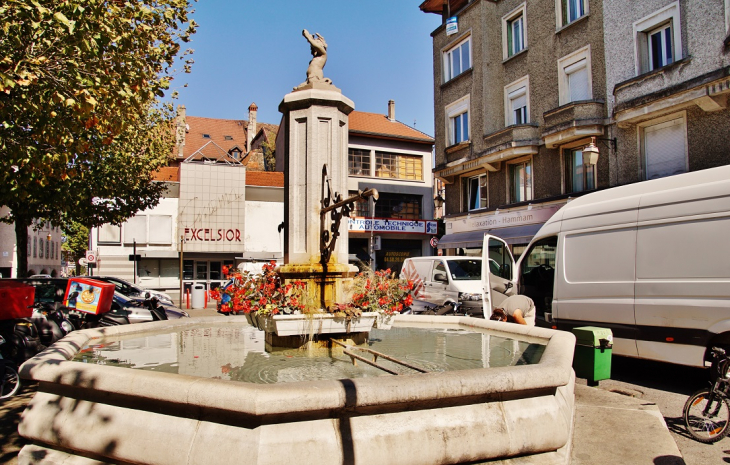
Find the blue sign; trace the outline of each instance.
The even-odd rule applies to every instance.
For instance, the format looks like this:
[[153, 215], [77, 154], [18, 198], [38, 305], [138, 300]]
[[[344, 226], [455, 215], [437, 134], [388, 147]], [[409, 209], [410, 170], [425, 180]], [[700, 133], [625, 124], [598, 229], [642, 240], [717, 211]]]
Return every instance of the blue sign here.
[[458, 18], [454, 16], [454, 17], [449, 18], [446, 23], [446, 32], [447, 36], [452, 35], [458, 33]]

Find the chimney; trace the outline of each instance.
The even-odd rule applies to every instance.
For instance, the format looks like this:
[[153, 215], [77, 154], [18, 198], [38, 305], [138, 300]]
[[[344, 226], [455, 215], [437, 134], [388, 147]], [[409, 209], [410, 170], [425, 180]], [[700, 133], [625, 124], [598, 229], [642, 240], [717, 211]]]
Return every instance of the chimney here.
[[256, 118], [258, 106], [253, 102], [248, 108], [249, 112], [249, 118], [247, 130], [247, 143], [246, 150], [248, 153], [252, 149], [251, 145], [254, 138], [256, 134], [257, 128], [257, 123]]
[[395, 122], [395, 104], [394, 100], [389, 100], [388, 105], [388, 112], [387, 114], [388, 118], [391, 122]]
[[177, 158], [184, 158], [184, 149], [187, 129], [186, 118], [186, 107], [183, 105], [179, 105], [177, 109], [176, 120], [176, 134]]

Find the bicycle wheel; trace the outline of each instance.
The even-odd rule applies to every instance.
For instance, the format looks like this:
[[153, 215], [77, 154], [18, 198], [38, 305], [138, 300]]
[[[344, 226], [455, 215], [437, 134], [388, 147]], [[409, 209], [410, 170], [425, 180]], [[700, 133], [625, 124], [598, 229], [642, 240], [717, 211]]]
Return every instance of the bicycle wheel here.
[[16, 394], [20, 387], [20, 378], [16, 369], [6, 364], [4, 368], [0, 367], [0, 370], [4, 370], [4, 374], [0, 380], [0, 399], [4, 399], [12, 396]]
[[728, 432], [728, 427], [730, 424], [730, 407], [726, 399], [719, 394], [715, 394], [711, 405], [708, 405], [710, 392], [710, 389], [702, 389], [689, 397], [684, 406], [683, 415], [684, 420], [687, 430], [693, 438], [702, 443], [713, 443], [723, 438]]

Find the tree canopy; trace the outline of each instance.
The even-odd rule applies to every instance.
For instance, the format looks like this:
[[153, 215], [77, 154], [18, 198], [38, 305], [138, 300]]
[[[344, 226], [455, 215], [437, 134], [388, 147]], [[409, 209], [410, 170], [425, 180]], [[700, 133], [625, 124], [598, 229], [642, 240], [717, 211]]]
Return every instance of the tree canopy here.
[[[174, 145], [173, 115], [171, 105], [160, 105], [159, 101], [178, 71], [188, 71], [191, 61], [186, 58], [190, 50], [180, 54], [181, 45], [189, 41], [197, 25], [189, 18], [191, 3], [186, 0], [5, 0], [0, 7], [0, 152], [0, 204], [10, 207], [11, 215], [1, 220], [16, 223], [17, 250], [25, 250], [26, 229], [34, 218], [42, 218], [58, 226], [76, 219], [89, 228], [108, 222], [120, 223], [137, 211], [156, 205], [165, 186], [152, 182], [152, 174], [166, 163]], [[19, 275], [27, 268], [26, 260], [19, 258]]]

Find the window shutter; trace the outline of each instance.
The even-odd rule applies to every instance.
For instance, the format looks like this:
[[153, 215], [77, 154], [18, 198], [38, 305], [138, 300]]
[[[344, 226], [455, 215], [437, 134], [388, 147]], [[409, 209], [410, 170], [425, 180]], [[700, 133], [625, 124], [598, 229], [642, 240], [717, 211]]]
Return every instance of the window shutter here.
[[568, 81], [570, 92], [570, 101], [575, 101], [588, 100], [592, 98], [590, 87], [589, 72], [586, 59], [583, 59], [565, 68], [565, 72], [568, 77]]
[[644, 128], [644, 144], [646, 164], [646, 179], [653, 179], [686, 172], [685, 136], [684, 121], [681, 117], [674, 120]]

